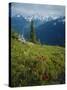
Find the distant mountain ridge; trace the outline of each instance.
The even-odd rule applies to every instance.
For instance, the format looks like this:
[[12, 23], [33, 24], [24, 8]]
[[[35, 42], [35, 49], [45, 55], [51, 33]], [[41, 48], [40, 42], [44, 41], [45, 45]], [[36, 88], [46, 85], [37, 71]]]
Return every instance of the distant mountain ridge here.
[[[63, 18], [59, 18], [54, 20], [52, 20], [48, 22], [46, 22], [41, 25], [37, 28], [38, 32], [37, 33], [38, 39], [40, 37], [40, 41], [43, 43], [54, 45], [60, 45], [64, 46], [65, 42], [65, 25], [64, 16]], [[41, 35], [42, 36], [40, 36], [40, 35]]]
[[[65, 44], [65, 17], [57, 17], [59, 18], [55, 17], [56, 18], [50, 17], [44, 17], [46, 18], [42, 17], [43, 18], [39, 17], [35, 17], [37, 18], [33, 17], [35, 30], [36, 32], [37, 39], [39, 39], [42, 44], [45, 44], [58, 45], [64, 46]], [[17, 32], [21, 34], [23, 34], [26, 39], [29, 39], [30, 26], [31, 22], [30, 22], [32, 18], [32, 17], [27, 18], [22, 16], [23, 15], [17, 15], [13, 17], [11, 17], [11, 27]]]

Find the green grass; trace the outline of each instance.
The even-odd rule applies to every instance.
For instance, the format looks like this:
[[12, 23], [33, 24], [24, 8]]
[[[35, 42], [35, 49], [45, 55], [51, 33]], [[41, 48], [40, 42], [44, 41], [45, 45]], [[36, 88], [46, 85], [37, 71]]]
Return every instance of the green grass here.
[[11, 86], [15, 87], [16, 86], [29, 86], [33, 85], [31, 86], [38, 85], [43, 85], [58, 84], [63, 84], [65, 81], [64, 74], [65, 76], [65, 59], [64, 61], [65, 57], [64, 59], [65, 55], [65, 51], [64, 47], [56, 46], [43, 45], [33, 44], [29, 42], [28, 42], [25, 44], [21, 42], [17, 39], [15, 39], [11, 38]]

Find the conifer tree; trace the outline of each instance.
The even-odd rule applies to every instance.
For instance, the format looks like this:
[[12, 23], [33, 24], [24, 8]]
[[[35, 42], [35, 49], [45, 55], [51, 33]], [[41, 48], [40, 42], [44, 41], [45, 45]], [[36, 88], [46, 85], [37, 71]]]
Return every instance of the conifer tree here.
[[34, 43], [36, 43], [36, 36], [34, 26], [34, 22], [35, 21], [31, 20], [31, 25], [30, 36], [30, 41]]

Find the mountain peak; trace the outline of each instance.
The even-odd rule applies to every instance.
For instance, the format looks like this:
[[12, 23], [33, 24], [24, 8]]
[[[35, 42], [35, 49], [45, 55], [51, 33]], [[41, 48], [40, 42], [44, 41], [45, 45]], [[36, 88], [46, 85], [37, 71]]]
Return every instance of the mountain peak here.
[[18, 18], [22, 16], [20, 14], [16, 14], [18, 15], [15, 15], [15, 17], [19, 17]]

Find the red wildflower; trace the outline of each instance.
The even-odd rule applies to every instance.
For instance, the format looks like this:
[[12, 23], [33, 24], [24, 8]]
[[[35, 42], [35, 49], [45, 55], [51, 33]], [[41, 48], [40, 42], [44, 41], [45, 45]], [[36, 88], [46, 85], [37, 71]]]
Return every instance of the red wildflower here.
[[41, 78], [44, 80], [48, 80], [48, 76], [46, 75], [45, 75]]

